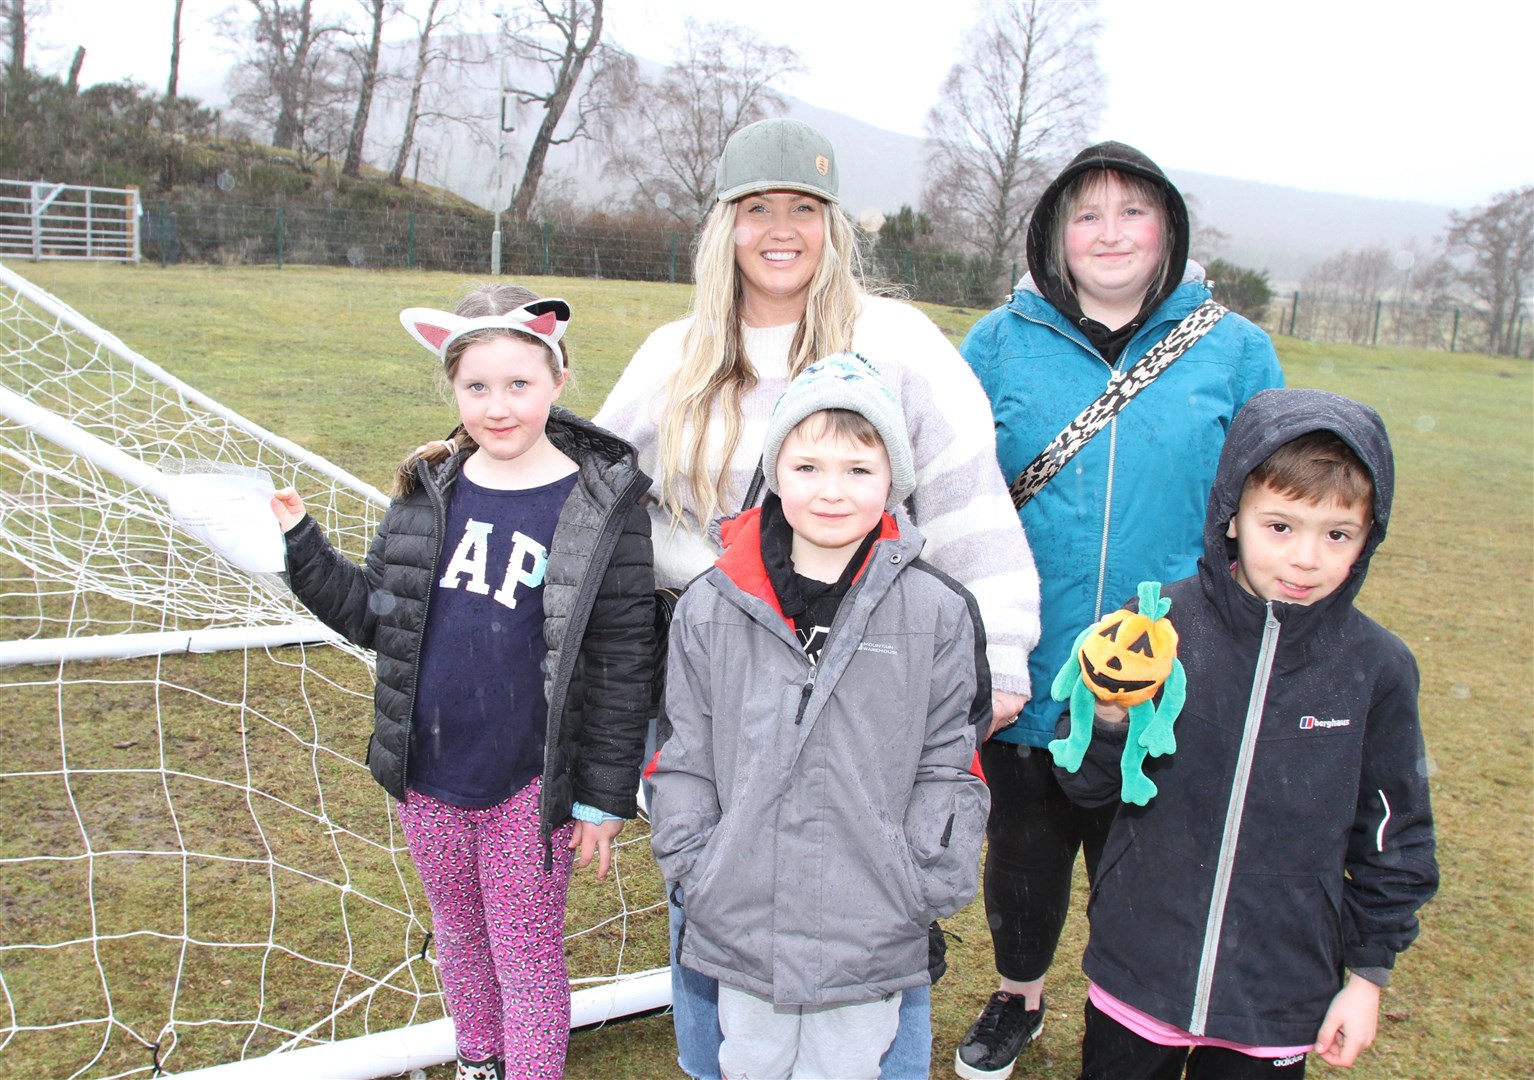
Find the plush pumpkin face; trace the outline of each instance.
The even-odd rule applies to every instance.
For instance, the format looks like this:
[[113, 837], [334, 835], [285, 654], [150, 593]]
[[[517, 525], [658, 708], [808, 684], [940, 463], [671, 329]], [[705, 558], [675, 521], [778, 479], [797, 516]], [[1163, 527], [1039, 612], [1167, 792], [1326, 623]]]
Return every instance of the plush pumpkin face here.
[[1169, 620], [1121, 609], [1104, 617], [1086, 633], [1079, 648], [1078, 658], [1081, 666], [1081, 677], [1098, 699], [1126, 707], [1150, 700], [1169, 676], [1177, 649], [1177, 634]]

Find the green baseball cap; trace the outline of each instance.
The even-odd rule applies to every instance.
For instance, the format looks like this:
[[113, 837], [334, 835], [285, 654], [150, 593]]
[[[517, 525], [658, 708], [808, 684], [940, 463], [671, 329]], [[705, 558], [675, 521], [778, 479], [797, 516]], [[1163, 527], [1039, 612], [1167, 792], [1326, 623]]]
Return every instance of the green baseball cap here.
[[786, 118], [775, 118], [756, 122], [738, 130], [728, 140], [717, 169], [716, 199], [725, 202], [734, 201], [748, 194], [777, 190], [803, 192], [830, 202], [837, 202], [838, 176], [834, 151], [829, 141], [809, 124]]

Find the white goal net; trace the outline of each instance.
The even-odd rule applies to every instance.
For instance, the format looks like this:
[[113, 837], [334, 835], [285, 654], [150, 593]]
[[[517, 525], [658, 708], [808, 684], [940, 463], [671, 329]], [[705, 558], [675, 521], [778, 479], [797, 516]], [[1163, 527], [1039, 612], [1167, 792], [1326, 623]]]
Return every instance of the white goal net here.
[[[224, 1066], [231, 1072], [333, 1077], [382, 1075], [452, 1057], [452, 1037], [435, 977], [428, 914], [387, 797], [362, 762], [371, 722], [371, 658], [312, 622], [276, 575], [240, 571], [187, 521], [188, 478], [259, 476], [297, 487], [338, 548], [360, 560], [386, 501], [375, 489], [182, 384], [59, 301], [0, 265], [0, 713], [8, 733], [0, 768], [0, 1075], [95, 1077], [146, 1076]], [[664, 913], [643, 829], [626, 832], [614, 881], [572, 887], [568, 922], [575, 1026], [666, 1004], [670, 985], [635, 959], [664, 963]], [[651, 928], [644, 951], [632, 945], [640, 922]]]

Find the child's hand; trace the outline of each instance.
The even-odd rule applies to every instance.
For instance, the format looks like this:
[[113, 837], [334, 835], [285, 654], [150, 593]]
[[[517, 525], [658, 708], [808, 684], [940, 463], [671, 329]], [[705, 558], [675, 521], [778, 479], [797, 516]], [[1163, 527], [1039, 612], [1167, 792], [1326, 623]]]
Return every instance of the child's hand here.
[[598, 855], [597, 879], [605, 879], [609, 871], [611, 860], [612, 842], [619, 834], [624, 824], [622, 818], [596, 823], [576, 820], [572, 837], [568, 847], [579, 852], [575, 864], [576, 868], [584, 868], [590, 863], [594, 853]]
[[277, 518], [283, 534], [288, 532], [302, 520], [306, 513], [305, 506], [293, 487], [285, 487], [275, 492], [270, 504], [272, 511]]
[[1376, 1036], [1380, 996], [1380, 986], [1351, 974], [1346, 984], [1334, 998], [1328, 1009], [1313, 1051], [1331, 1066], [1344, 1068], [1351, 1067], [1360, 1053], [1371, 1045]]

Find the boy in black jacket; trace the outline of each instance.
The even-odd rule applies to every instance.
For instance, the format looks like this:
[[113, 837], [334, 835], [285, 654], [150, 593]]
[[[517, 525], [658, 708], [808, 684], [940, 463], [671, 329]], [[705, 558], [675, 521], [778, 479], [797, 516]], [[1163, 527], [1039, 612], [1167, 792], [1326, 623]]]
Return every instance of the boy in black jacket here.
[[[1167, 586], [1188, 695], [1176, 729], [1177, 751], [1144, 765], [1159, 791], [1146, 807], [1121, 804], [1093, 883], [1084, 969], [1090, 979], [1082, 1078], [1178, 1077], [1187, 1063], [1189, 1077], [1302, 1076], [1311, 1050], [1331, 1065], [1348, 1067], [1375, 1036], [1380, 992], [1395, 960], [1418, 934], [1417, 910], [1433, 895], [1438, 881], [1424, 747], [1417, 714], [1418, 670], [1405, 644], [1352, 606], [1371, 556], [1385, 535], [1393, 489], [1393, 455], [1377, 413], [1344, 397], [1313, 390], [1266, 390], [1253, 397], [1232, 423], [1211, 495], [1198, 575]], [[1123, 710], [1099, 704], [1092, 745], [1077, 775], [1056, 771], [1071, 797], [1089, 806], [1118, 800]]]

